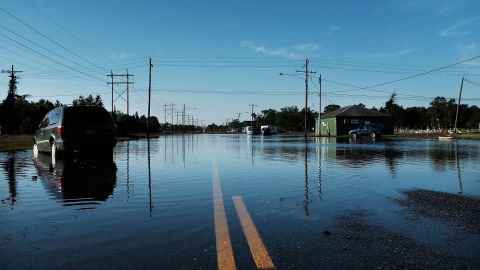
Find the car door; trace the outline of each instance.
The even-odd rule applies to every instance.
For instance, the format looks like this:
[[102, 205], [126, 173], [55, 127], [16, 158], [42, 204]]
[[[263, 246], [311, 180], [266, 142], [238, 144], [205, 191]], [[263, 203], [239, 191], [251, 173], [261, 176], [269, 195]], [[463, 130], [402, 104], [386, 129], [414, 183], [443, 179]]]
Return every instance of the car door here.
[[37, 129], [36, 136], [35, 136], [38, 149], [43, 152], [48, 151], [47, 148], [48, 148], [47, 143], [48, 145], [48, 138], [46, 138], [45, 133], [45, 129], [48, 125], [48, 113], [43, 120], [42, 120], [38, 130]]

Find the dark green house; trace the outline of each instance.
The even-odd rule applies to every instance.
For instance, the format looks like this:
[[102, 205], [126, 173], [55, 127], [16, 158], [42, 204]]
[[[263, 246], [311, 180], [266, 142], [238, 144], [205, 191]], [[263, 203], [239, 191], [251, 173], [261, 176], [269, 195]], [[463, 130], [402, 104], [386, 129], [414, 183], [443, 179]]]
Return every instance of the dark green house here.
[[322, 114], [320, 119], [316, 118], [316, 127], [315, 129], [316, 135], [325, 136], [336, 136], [347, 135], [350, 130], [357, 128], [361, 125], [368, 124], [374, 124], [383, 125], [383, 134], [393, 134], [393, 123], [390, 117], [383, 113], [356, 105], [352, 105], [343, 107], [331, 112]]

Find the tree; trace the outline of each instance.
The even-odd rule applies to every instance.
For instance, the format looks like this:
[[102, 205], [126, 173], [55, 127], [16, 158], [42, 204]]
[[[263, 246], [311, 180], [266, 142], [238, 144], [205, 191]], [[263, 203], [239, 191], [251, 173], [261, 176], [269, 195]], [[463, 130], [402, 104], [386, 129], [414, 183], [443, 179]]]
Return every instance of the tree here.
[[405, 119], [405, 111], [403, 107], [398, 105], [395, 100], [396, 96], [396, 93], [392, 93], [392, 94], [385, 104], [385, 108], [382, 108], [381, 111], [383, 111], [387, 114], [391, 116], [393, 118], [394, 126], [394, 127], [398, 128], [407, 126], [409, 124], [408, 123]]
[[324, 113], [326, 113], [337, 110], [337, 109], [341, 108], [341, 106], [334, 104], [330, 104], [324, 107]]
[[92, 106], [99, 106], [103, 107], [104, 106], [101, 98], [99, 95], [96, 95], [95, 99], [90, 93], [90, 95], [86, 97], [81, 96], [80, 95], [78, 99], [74, 99], [71, 103], [75, 106], [83, 106], [87, 105]]
[[259, 126], [264, 125], [276, 125], [277, 123], [277, 111], [273, 109], [269, 108], [269, 109], [260, 111], [262, 112], [261, 115], [257, 116], [257, 117], [256, 121]]
[[455, 100], [453, 99], [448, 100], [444, 97], [437, 96], [430, 104], [431, 105], [428, 111], [428, 116], [432, 127], [436, 127], [440, 128], [447, 127], [452, 127], [454, 122], [455, 115], [453, 111], [455, 110]]

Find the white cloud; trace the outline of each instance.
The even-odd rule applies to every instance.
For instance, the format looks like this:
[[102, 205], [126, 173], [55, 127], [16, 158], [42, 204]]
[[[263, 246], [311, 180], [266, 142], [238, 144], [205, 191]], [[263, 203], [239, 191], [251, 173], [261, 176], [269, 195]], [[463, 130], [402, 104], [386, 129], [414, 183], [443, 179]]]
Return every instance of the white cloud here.
[[466, 36], [470, 34], [470, 30], [467, 29], [466, 30], [464, 26], [480, 18], [478, 17], [474, 17], [464, 20], [463, 20], [446, 28], [441, 31], [440, 32], [440, 36], [444, 37], [457, 36], [461, 37], [462, 36]]
[[372, 53], [368, 53], [351, 55], [352, 58], [386, 58], [397, 57], [401, 56], [406, 55], [414, 51], [414, 49], [406, 49], [402, 50], [394, 52], [390, 52]]
[[288, 47], [282, 47], [272, 48], [268, 47], [262, 43], [254, 41], [243, 41], [239, 44], [243, 47], [247, 47], [258, 53], [264, 54], [268, 56], [279, 56], [287, 58], [296, 59], [303, 57], [303, 53], [317, 51], [320, 47], [320, 45], [313, 43], [304, 43], [295, 45]]

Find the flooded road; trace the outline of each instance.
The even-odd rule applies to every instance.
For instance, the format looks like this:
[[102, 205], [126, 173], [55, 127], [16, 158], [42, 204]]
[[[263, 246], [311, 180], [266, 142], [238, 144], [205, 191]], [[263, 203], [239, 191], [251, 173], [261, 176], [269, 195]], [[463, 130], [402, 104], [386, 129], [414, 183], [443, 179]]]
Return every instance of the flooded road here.
[[[350, 268], [476, 268], [480, 263], [478, 219], [478, 197], [480, 193], [480, 141], [443, 141], [412, 139], [379, 140], [363, 139], [309, 138], [305, 144], [304, 137], [227, 135], [185, 135], [119, 142], [115, 150], [113, 161], [77, 160], [73, 161], [57, 161], [54, 167], [49, 156], [40, 154], [35, 159], [31, 151], [0, 152], [0, 269], [56, 268], [91, 269], [131, 268], [150, 269], [289, 269]], [[458, 209], [451, 205], [447, 214], [441, 202], [460, 202]], [[454, 218], [459, 208], [470, 209], [465, 218]], [[433, 203], [430, 197], [437, 197], [444, 196], [441, 201]]]

